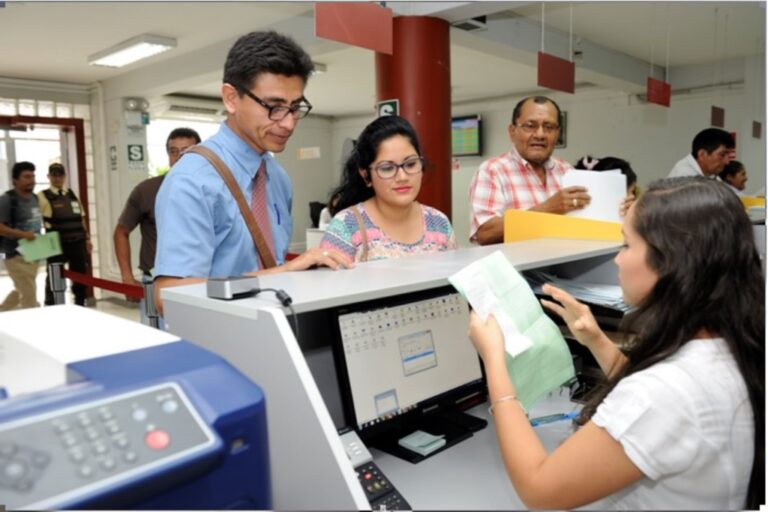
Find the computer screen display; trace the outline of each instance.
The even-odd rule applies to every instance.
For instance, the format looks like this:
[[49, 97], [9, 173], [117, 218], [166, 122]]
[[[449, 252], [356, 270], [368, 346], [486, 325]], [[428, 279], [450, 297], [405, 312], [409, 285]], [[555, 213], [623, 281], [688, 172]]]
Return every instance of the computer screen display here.
[[342, 394], [346, 396], [349, 420], [363, 436], [365, 432], [379, 430], [389, 422], [400, 420], [409, 413], [427, 409], [453, 406], [464, 397], [480, 394], [485, 388], [479, 358], [467, 335], [469, 312], [468, 304], [453, 288], [445, 287], [437, 290], [406, 295], [340, 309], [337, 316], [339, 337], [336, 349]]
[[482, 155], [482, 121], [479, 115], [452, 117], [451, 127], [452, 141], [452, 156], [456, 157], [461, 156], [477, 156]]

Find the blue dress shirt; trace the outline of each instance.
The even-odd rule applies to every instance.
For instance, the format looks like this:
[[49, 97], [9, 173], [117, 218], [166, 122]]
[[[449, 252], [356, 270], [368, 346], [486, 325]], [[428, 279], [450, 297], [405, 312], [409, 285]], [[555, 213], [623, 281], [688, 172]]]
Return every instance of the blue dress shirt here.
[[[191, 153], [185, 155], [176, 163], [163, 182], [155, 202], [158, 237], [154, 272], [155, 276], [192, 277], [227, 277], [257, 270], [260, 266], [253, 240], [235, 200], [226, 185], [213, 166], [202, 156]], [[214, 151], [228, 166], [250, 206], [255, 175], [264, 159], [267, 166], [267, 189], [272, 235], [278, 264], [284, 263], [292, 233], [292, 186], [288, 175], [268, 151], [261, 155], [239, 137], [223, 122], [216, 134], [201, 144]]]

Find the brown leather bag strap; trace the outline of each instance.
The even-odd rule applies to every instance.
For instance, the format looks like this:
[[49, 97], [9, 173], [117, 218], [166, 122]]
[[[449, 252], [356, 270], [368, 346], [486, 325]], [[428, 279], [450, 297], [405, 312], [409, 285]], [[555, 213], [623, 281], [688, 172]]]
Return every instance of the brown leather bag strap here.
[[367, 230], [365, 226], [364, 220], [361, 214], [358, 209], [357, 205], [350, 207], [357, 220], [363, 241], [363, 250], [362, 255], [360, 261], [363, 262], [367, 261], [368, 257], [368, 250], [369, 248], [367, 234]]
[[250, 232], [257, 250], [257, 254], [260, 259], [262, 264], [262, 268], [271, 268], [276, 266], [275, 258], [263, 236], [263, 235], [241, 190], [234, 178], [230, 170], [220, 157], [211, 150], [201, 145], [197, 145], [187, 149], [184, 153], [195, 153], [207, 159], [215, 168], [227, 186], [238, 205], [243, 218]]

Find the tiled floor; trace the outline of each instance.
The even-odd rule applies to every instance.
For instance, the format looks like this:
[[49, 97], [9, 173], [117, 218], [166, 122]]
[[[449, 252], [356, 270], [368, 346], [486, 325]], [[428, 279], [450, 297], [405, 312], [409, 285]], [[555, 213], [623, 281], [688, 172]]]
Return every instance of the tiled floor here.
[[[104, 293], [105, 298], [100, 299], [95, 301], [95, 308], [100, 311], [134, 321], [139, 322], [140, 320], [139, 308], [137, 303], [128, 303], [123, 297], [110, 293]], [[8, 276], [4, 269], [0, 273], [0, 303], [14, 287], [11, 280]], [[40, 304], [44, 304], [44, 290], [46, 275], [45, 271], [42, 266], [36, 279], [37, 287], [37, 297]], [[68, 290], [66, 294], [66, 303], [69, 304], [73, 303], [73, 298], [68, 284]]]

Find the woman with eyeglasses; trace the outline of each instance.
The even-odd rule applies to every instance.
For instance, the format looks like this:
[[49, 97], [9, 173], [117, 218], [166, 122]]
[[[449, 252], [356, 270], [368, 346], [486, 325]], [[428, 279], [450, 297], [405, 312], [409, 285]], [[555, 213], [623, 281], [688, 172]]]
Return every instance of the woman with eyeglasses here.
[[332, 192], [329, 209], [334, 216], [320, 244], [321, 249], [336, 249], [356, 262], [399, 257], [410, 254], [438, 252], [456, 248], [455, 235], [449, 219], [440, 211], [415, 201], [421, 186], [425, 164], [415, 130], [406, 119], [396, 116], [384, 116], [375, 120], [364, 129], [344, 166], [341, 184]]

